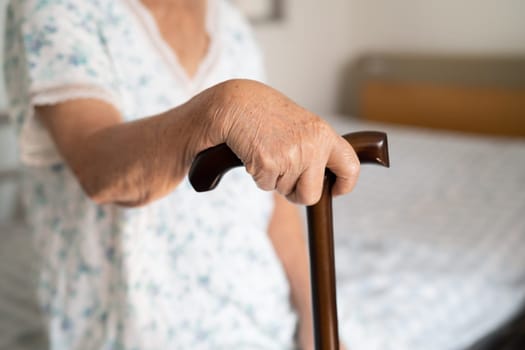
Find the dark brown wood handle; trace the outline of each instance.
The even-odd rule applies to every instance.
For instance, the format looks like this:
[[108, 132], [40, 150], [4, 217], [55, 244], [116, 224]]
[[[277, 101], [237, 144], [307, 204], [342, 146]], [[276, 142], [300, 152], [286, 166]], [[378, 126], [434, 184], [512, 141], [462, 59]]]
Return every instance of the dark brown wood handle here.
[[[332, 199], [331, 190], [335, 177], [328, 169], [324, 181], [321, 199], [317, 204], [307, 207], [308, 228], [313, 317], [315, 344], [316, 350], [339, 350], [334, 252], [333, 241]], [[216, 187], [224, 173], [234, 167], [243, 165], [241, 161], [224, 143], [197, 154], [189, 173], [189, 179], [195, 190], [199, 192], [212, 190]], [[385, 133], [373, 131], [365, 131], [347, 134], [343, 136], [353, 147], [361, 163], [373, 163], [389, 167], [389, 160], [387, 137]]]
[[213, 190], [218, 184], [225, 173], [235, 167], [242, 166], [242, 162], [226, 144], [221, 144], [205, 150], [196, 156], [189, 171], [189, 180], [194, 189], [198, 192], [203, 192]]

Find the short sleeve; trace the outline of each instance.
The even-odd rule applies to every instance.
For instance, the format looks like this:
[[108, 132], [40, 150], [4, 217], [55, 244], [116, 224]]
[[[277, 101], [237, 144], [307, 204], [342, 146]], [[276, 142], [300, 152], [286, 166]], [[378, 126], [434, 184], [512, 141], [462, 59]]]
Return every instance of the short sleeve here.
[[104, 27], [104, 9], [93, 0], [12, 0], [7, 11], [4, 66], [10, 115], [17, 125], [20, 133], [21, 159], [31, 163], [47, 163], [58, 156], [50, 137], [34, 116], [34, 107], [38, 105], [54, 104], [68, 100], [79, 98], [94, 98], [104, 100], [119, 109], [119, 98], [116, 74], [106, 47], [102, 28]]

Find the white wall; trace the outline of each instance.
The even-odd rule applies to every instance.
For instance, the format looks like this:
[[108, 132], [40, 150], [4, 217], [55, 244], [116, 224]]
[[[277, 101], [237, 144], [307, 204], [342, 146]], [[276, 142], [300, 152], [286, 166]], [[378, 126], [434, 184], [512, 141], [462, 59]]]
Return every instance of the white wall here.
[[488, 54], [525, 54], [525, 0], [294, 0], [287, 0], [287, 19], [282, 23], [261, 25], [256, 28], [257, 35], [266, 54], [270, 83], [307, 107], [321, 113], [330, 113], [336, 110], [338, 78], [343, 66], [352, 58], [369, 51], [392, 52], [404, 52]]
[[349, 41], [350, 26], [349, 15], [351, 11], [351, 1], [345, 0], [285, 0], [287, 4], [285, 12], [285, 19], [282, 23], [270, 24], [263, 24], [256, 27], [256, 33], [265, 54], [270, 83], [293, 98], [299, 103], [317, 111], [323, 111], [332, 110], [336, 100], [336, 82], [339, 70], [348, 59], [352, 48]]

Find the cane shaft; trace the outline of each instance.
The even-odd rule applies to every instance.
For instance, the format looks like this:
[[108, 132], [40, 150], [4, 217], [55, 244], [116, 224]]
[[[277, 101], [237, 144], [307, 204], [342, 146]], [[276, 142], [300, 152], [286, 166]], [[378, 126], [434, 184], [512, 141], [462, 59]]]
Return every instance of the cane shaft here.
[[307, 214], [309, 237], [309, 249], [313, 319], [315, 345], [315, 349], [330, 350], [334, 350], [339, 349], [338, 324], [337, 315], [336, 288], [333, 233], [331, 189], [331, 180], [329, 176], [325, 176], [322, 195], [320, 200], [317, 204], [307, 207]]

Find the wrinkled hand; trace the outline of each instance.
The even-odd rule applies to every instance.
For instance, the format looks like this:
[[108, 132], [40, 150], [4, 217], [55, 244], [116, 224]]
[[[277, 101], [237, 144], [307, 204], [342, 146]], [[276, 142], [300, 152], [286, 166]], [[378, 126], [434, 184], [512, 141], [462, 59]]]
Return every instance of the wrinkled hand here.
[[248, 80], [231, 80], [216, 86], [214, 92], [214, 104], [213, 117], [220, 127], [209, 134], [213, 143], [226, 143], [243, 162], [247, 170], [253, 177], [257, 185], [264, 190], [276, 190], [292, 202], [308, 205], [316, 203], [321, 195], [325, 168], [329, 168], [337, 177], [332, 192], [335, 196], [350, 192], [354, 186], [359, 173], [359, 162], [353, 148], [324, 121], [319, 117], [299, 106], [277, 91], [263, 84]]

